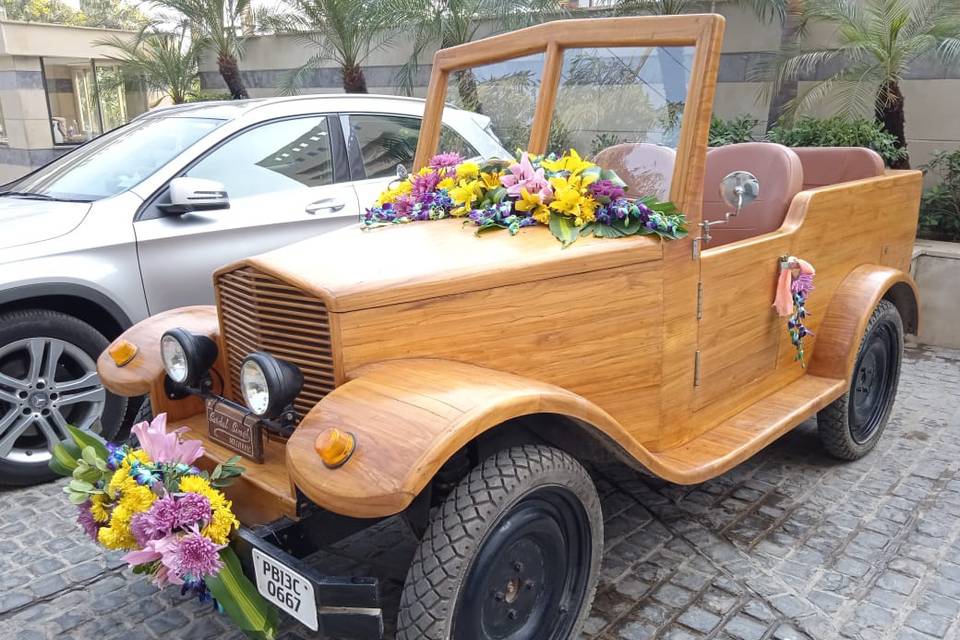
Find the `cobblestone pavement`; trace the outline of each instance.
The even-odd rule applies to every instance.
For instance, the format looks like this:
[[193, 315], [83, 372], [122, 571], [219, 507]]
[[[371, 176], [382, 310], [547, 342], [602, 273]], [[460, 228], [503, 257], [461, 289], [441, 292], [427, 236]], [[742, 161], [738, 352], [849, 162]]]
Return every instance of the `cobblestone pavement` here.
[[[960, 351], [908, 349], [896, 410], [878, 449], [861, 461], [841, 464], [826, 457], [818, 446], [814, 423], [805, 424], [750, 461], [715, 480], [693, 487], [676, 487], [612, 464], [596, 470], [606, 518], [606, 552], [600, 587], [585, 636], [602, 640], [656, 638], [683, 640], [694, 638], [774, 639], [881, 638], [901, 640], [960, 637]], [[224, 617], [179, 596], [175, 589], [159, 593], [149, 583], [125, 570], [116, 555], [102, 553], [73, 526], [71, 508], [57, 484], [0, 493], [0, 638], [35, 639], [241, 638]], [[327, 551], [317, 561], [330, 571], [369, 571], [384, 578], [387, 611], [394, 611], [413, 541], [401, 522], [389, 521], [380, 525], [380, 535], [362, 535]], [[284, 639], [308, 638], [310, 633], [285, 620]]]

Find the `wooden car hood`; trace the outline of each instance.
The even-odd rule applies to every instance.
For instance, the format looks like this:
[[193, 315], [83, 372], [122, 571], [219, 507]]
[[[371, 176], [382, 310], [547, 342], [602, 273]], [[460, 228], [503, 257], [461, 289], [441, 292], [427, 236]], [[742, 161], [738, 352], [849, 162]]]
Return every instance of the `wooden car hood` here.
[[356, 225], [236, 262], [218, 270], [217, 275], [246, 266], [268, 273], [322, 299], [331, 312], [350, 311], [479, 290], [660, 259], [662, 255], [661, 240], [649, 236], [612, 239], [585, 237], [564, 249], [545, 226], [529, 227], [512, 237], [506, 230], [491, 231], [478, 237], [473, 226], [466, 226], [459, 219], [402, 224], [368, 230]]

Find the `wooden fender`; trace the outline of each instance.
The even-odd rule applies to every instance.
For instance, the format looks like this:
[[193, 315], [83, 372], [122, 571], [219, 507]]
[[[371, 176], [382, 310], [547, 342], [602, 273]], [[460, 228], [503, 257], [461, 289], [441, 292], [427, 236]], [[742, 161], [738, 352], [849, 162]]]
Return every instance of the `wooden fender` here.
[[[485, 431], [515, 417], [541, 413], [562, 414], [583, 421], [609, 435], [642, 464], [662, 467], [645, 448], [641, 447], [612, 416], [580, 396], [556, 386], [483, 367], [438, 359], [405, 359], [368, 365], [354, 372], [353, 379], [330, 393], [305, 417], [287, 444], [287, 468], [293, 482], [307, 497], [325, 509], [354, 517], [381, 517], [398, 513], [408, 506], [450, 456]], [[346, 464], [334, 470], [325, 467], [314, 449], [315, 440], [323, 430], [333, 427], [353, 434], [357, 439], [356, 451]]]
[[173, 309], [150, 317], [129, 328], [110, 345], [124, 339], [137, 346], [138, 351], [133, 360], [123, 367], [117, 367], [106, 350], [101, 354], [97, 362], [98, 373], [104, 386], [115, 394], [128, 397], [150, 394], [154, 411], [158, 413], [166, 411], [171, 419], [175, 419], [189, 416], [202, 411], [202, 401], [197, 398], [188, 398], [178, 401], [170, 401], [163, 392], [163, 383], [165, 372], [160, 353], [160, 340], [164, 332], [172, 328], [181, 327], [197, 334], [208, 336], [220, 345], [221, 357], [223, 351], [219, 336], [219, 324], [215, 305], [205, 305]]
[[813, 375], [843, 380], [851, 379], [860, 344], [867, 324], [877, 304], [884, 298], [891, 300], [897, 307], [901, 315], [906, 332], [915, 334], [919, 326], [919, 294], [913, 279], [906, 273], [898, 269], [873, 264], [860, 266], [851, 271], [838, 287], [830, 303], [825, 316], [818, 329], [809, 371]]

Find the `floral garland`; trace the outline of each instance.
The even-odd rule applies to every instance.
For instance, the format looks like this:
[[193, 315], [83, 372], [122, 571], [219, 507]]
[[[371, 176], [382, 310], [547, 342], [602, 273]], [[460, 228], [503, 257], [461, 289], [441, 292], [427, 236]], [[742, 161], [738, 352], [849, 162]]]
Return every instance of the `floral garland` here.
[[809, 262], [792, 256], [782, 256], [780, 260], [780, 272], [774, 306], [781, 317], [787, 317], [787, 327], [791, 342], [797, 352], [794, 360], [799, 362], [805, 368], [805, 352], [803, 344], [804, 337], [816, 335], [803, 324], [809, 314], [805, 307], [807, 298], [814, 288], [813, 280], [815, 275], [815, 270]]
[[161, 414], [150, 423], [143, 422], [131, 428], [141, 447], [104, 443], [92, 434], [68, 426], [72, 439], [56, 445], [49, 467], [55, 472], [73, 478], [63, 490], [78, 508], [77, 522], [88, 536], [108, 549], [127, 551], [123, 558], [135, 573], [146, 574], [156, 586], [179, 585], [182, 594], [192, 594], [202, 602], [210, 602], [230, 616], [238, 626], [255, 637], [271, 639], [276, 633], [277, 615], [242, 573], [239, 560], [228, 545], [230, 534], [240, 525], [229, 501], [220, 490], [244, 472], [235, 456], [210, 473], [202, 472], [192, 464], [205, 453], [201, 441], [180, 439], [182, 429], [166, 433], [166, 414]]
[[465, 162], [458, 153], [440, 153], [418, 172], [391, 184], [379, 197], [375, 206], [367, 209], [360, 219], [368, 227], [388, 224], [461, 217], [476, 225], [478, 233], [495, 229], [507, 229], [514, 235], [521, 228], [537, 224], [547, 225], [565, 247], [581, 236], [616, 237], [635, 235], [656, 235], [668, 239], [678, 239], [686, 236], [685, 218], [671, 203], [658, 201], [653, 197], [626, 198], [626, 184], [614, 173], [584, 159], [573, 149], [559, 157], [552, 154], [545, 157], [522, 152], [519, 160], [491, 160], [481, 165], [474, 162]]

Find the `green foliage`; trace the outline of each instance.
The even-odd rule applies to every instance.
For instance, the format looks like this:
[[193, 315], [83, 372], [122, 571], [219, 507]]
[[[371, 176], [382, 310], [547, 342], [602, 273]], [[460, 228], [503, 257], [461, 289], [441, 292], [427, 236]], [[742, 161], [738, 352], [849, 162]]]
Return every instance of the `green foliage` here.
[[2, 5], [6, 11], [7, 18], [13, 20], [69, 25], [134, 30], [138, 29], [147, 21], [145, 17], [134, 5], [123, 0], [81, 0], [77, 9], [62, 0], [3, 0]]
[[747, 142], [752, 142], [758, 139], [755, 134], [759, 121], [747, 114], [742, 114], [730, 119], [722, 119], [716, 116], [712, 117], [709, 135], [709, 146], [714, 147]]
[[233, 456], [224, 462], [217, 465], [213, 472], [210, 474], [209, 479], [212, 486], [219, 489], [226, 487], [232, 484], [236, 478], [240, 476], [246, 469], [239, 465], [240, 456]]
[[274, 640], [278, 623], [278, 610], [266, 602], [243, 572], [239, 559], [231, 547], [226, 547], [219, 553], [224, 566], [216, 575], [206, 577], [205, 581], [212, 595], [235, 624], [250, 637], [260, 640]]
[[809, 117], [801, 118], [791, 125], [779, 123], [767, 133], [768, 141], [790, 146], [804, 147], [809, 146], [858, 146], [872, 149], [882, 156], [887, 166], [891, 165], [904, 156], [905, 151], [896, 147], [896, 139], [882, 128], [879, 123], [862, 118], [850, 119], [839, 116], [823, 119]]
[[623, 138], [616, 134], [608, 132], [603, 132], [596, 135], [591, 142], [591, 149], [590, 153], [591, 157], [595, 156], [601, 151], [605, 149], [625, 142]]
[[232, 100], [231, 94], [227, 91], [217, 91], [203, 90], [189, 93], [184, 101], [190, 103], [194, 102], [215, 101], [227, 101]]
[[945, 151], [937, 152], [934, 156], [923, 168], [925, 173], [932, 172], [941, 179], [940, 183], [924, 192], [921, 203], [918, 235], [931, 239], [960, 242], [960, 149], [949, 152]]

